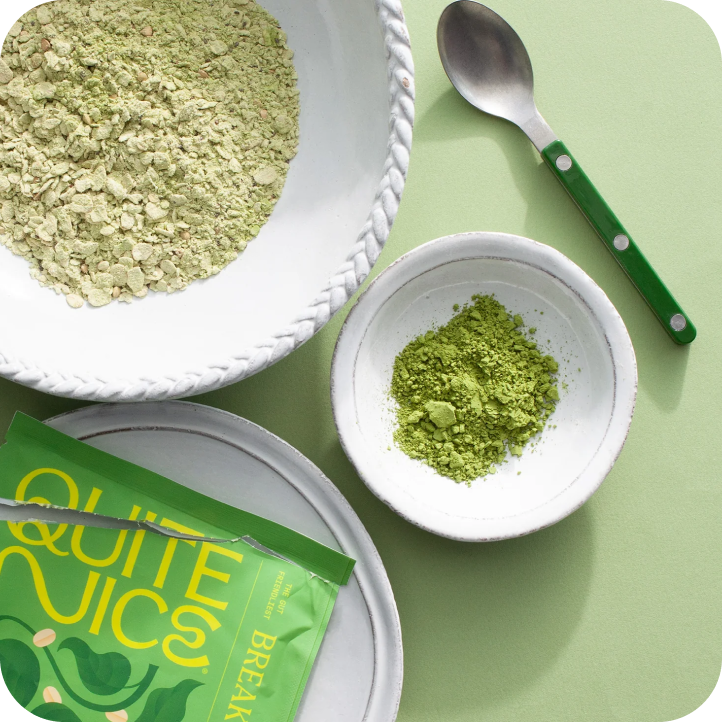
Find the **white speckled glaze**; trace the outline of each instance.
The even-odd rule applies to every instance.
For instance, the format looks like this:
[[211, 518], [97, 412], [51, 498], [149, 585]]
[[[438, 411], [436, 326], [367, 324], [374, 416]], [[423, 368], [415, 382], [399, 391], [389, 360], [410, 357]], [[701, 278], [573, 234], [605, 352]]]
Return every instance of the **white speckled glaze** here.
[[[403, 256], [375, 279], [348, 316], [337, 343], [332, 368], [332, 402], [335, 421], [343, 447], [365, 483], [382, 500], [408, 521], [436, 534], [464, 541], [491, 541], [524, 535], [556, 523], [580, 507], [598, 488], [611, 469], [623, 447], [633, 415], [637, 386], [636, 360], [632, 344], [621, 317], [599, 286], [571, 261], [553, 248], [522, 237], [493, 233], [465, 233], [432, 241]], [[410, 458], [393, 445], [394, 403], [388, 396], [395, 358], [410, 340], [453, 317], [453, 304], [462, 305], [476, 294], [493, 294], [510, 312], [522, 314], [527, 327], [535, 326], [540, 351], [551, 354], [559, 361], [560, 402], [534, 447], [527, 446], [520, 458], [510, 457], [492, 474], [467, 486], [442, 476], [421, 462]]]
[[[402, 9], [399, 0], [294, 0], [262, 0], [262, 4], [279, 19], [295, 52], [301, 98], [301, 136], [298, 156], [292, 161], [286, 186], [269, 222], [241, 258], [214, 278], [192, 284], [183, 294], [154, 294], [129, 306], [117, 304], [98, 309], [88, 307], [75, 311], [29, 277], [27, 262], [0, 247], [0, 376], [51, 394], [94, 401], [139, 401], [175, 398], [201, 393], [239, 381], [275, 363], [313, 336], [354, 294], [379, 256], [397, 212], [407, 172], [414, 114], [413, 62]], [[37, 2], [23, 0], [9, 8], [0, 8], [0, 32]]]

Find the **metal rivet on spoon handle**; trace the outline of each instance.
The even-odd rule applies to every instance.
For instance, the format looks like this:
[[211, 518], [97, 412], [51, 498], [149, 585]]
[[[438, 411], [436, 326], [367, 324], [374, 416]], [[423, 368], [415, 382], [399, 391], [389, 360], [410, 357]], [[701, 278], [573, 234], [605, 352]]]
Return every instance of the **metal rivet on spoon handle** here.
[[566, 147], [557, 137], [536, 108], [533, 95], [533, 73], [530, 59], [521, 39], [506, 21], [487, 7], [472, 0], [458, 0], [445, 8], [438, 23], [437, 38], [440, 57], [449, 79], [463, 97], [480, 110], [507, 119], [520, 127], [534, 144], [552, 171], [584, 214], [673, 340], [679, 344], [688, 344], [696, 337], [696, 329], [657, 274]]

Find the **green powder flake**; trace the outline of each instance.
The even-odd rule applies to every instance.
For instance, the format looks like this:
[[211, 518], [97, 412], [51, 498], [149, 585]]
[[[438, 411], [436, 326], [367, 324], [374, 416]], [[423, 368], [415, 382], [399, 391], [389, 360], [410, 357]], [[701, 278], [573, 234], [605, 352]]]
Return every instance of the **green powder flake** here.
[[477, 295], [446, 325], [419, 337], [407, 345], [395, 360], [390, 394], [398, 405], [394, 442], [411, 458], [421, 460], [443, 475], [468, 484], [474, 479], [496, 472], [495, 464], [501, 464], [508, 454], [519, 457], [529, 440], [543, 429], [559, 398], [555, 375], [559, 369], [554, 357], [540, 353], [535, 342], [526, 338], [520, 330], [524, 322], [520, 315], [511, 315], [494, 297]]
[[428, 401], [424, 407], [428, 414], [430, 421], [438, 428], [445, 428], [450, 426], [456, 422], [455, 408], [450, 403], [443, 401]]
[[30, 261], [32, 277], [65, 296], [70, 307], [105, 305], [115, 298], [124, 301], [145, 297], [149, 290], [172, 293], [194, 281], [214, 275], [239, 256], [269, 218], [297, 149], [299, 102], [291, 51], [276, 20], [252, 0], [57, 0], [29, 11], [12, 27], [4, 43], [0, 63], [0, 243]]

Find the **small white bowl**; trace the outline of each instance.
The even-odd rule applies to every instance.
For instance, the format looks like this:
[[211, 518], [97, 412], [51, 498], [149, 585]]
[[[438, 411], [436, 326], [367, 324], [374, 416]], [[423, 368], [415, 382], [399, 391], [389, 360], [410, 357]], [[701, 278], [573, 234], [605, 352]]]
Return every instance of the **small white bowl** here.
[[[580, 507], [597, 489], [611, 469], [625, 442], [635, 406], [637, 377], [635, 353], [623, 320], [602, 290], [578, 266], [553, 248], [522, 237], [496, 233], [466, 233], [438, 239], [411, 251], [386, 269], [367, 289], [349, 315], [341, 331], [334, 354], [331, 383], [334, 418], [344, 450], [369, 488], [398, 514], [422, 528], [445, 537], [467, 541], [489, 541], [521, 536], [554, 524]], [[560, 401], [534, 448], [528, 445], [520, 458], [510, 457], [492, 474], [472, 482], [470, 487], [442, 476], [428, 466], [407, 456], [394, 445], [395, 403], [388, 397], [395, 356], [412, 340], [432, 327], [445, 324], [454, 315], [453, 304], [467, 304], [473, 294], [493, 294], [510, 312], [523, 315], [526, 327], [535, 326], [540, 351], [551, 354], [559, 361]]]

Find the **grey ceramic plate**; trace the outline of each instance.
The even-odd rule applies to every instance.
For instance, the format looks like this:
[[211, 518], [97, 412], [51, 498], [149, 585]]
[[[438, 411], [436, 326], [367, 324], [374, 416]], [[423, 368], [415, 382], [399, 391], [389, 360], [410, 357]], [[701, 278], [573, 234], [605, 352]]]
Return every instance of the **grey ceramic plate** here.
[[305, 457], [273, 434], [242, 418], [204, 406], [181, 402], [92, 406], [48, 420], [52, 427], [113, 454], [143, 466], [216, 499], [272, 519], [342, 551], [358, 561], [350, 583], [342, 588], [295, 722], [394, 722], [401, 694], [403, 666], [400, 626], [393, 594], [380, 557], [358, 517], [334, 485]]

